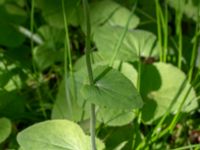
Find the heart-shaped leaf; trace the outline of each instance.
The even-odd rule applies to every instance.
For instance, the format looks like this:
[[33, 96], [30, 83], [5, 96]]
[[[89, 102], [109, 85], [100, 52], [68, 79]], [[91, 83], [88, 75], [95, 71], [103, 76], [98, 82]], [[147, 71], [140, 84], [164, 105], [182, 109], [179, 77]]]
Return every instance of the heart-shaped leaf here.
[[152, 65], [148, 65], [144, 66], [141, 76], [141, 93], [143, 97], [144, 101], [144, 106], [142, 109], [142, 115], [143, 121], [149, 123], [152, 121], [157, 119], [163, 115], [168, 111], [172, 113], [176, 113], [181, 103], [184, 99], [186, 96], [186, 100], [183, 106], [182, 111], [185, 112], [189, 112], [193, 110], [198, 107], [194, 90], [188, 82], [185, 75], [182, 71], [175, 67], [169, 64], [161, 63], [156, 63]]
[[[50, 120], [52, 121], [47, 121], [39, 123], [29, 127], [18, 134], [17, 139], [18, 142], [21, 147], [21, 149], [28, 150], [42, 150], [46, 149], [51, 150], [89, 150], [90, 148], [90, 138], [88, 138], [87, 134], [86, 136], [80, 127], [76, 124], [73, 122], [65, 120]], [[104, 144], [99, 140], [95, 140], [97, 141], [97, 148], [98, 150], [102, 150], [104, 148]]]
[[[62, 8], [62, 1], [50, 0], [36, 0], [36, 6], [42, 10], [42, 15], [47, 22], [52, 26], [59, 28], [64, 28], [64, 22]], [[78, 1], [79, 0], [65, 0], [65, 6], [64, 4], [65, 10], [65, 12], [67, 16], [69, 21], [70, 21], [71, 16], [73, 12], [77, 5]]]
[[[92, 32], [95, 32], [96, 29], [101, 26], [104, 25], [118, 26], [125, 27], [129, 17], [131, 15], [131, 11], [114, 1], [110, 0], [104, 0], [100, 1], [96, 1], [91, 3], [90, 6], [90, 19], [92, 30]], [[140, 21], [138, 17], [134, 14], [133, 13], [131, 20], [130, 19], [130, 24], [128, 28], [132, 29], [138, 26]], [[81, 21], [81, 26], [83, 30], [84, 32], [85, 30], [85, 23], [83, 13], [79, 13]]]
[[139, 94], [133, 84], [121, 73], [116, 70], [106, 66], [98, 66], [98, 67], [94, 69], [94, 77], [95, 81], [94, 85], [89, 85], [88, 82], [84, 85], [82, 90], [83, 96], [87, 101], [103, 107], [107, 107], [115, 109], [128, 109], [141, 108], [143, 104], [142, 100]]
[[[116, 59], [120, 60], [131, 61], [136, 61], [141, 56], [148, 57], [152, 56], [154, 57], [158, 56], [159, 53], [157, 47], [156, 36], [153, 34], [147, 31], [141, 30], [129, 30], [126, 34], [126, 35], [122, 43], [118, 54]], [[119, 40], [121, 35], [124, 31], [124, 28], [118, 27], [105, 26], [103, 27], [98, 28], [94, 34], [94, 41], [101, 55], [105, 56], [104, 57], [109, 59], [112, 58], [114, 51], [113, 51], [116, 44]]]
[[[52, 114], [52, 118], [55, 119], [67, 119], [65, 118], [75, 121], [81, 121], [81, 118], [83, 114], [85, 119], [89, 118], [89, 108], [91, 108], [86, 105], [83, 105], [84, 100], [80, 92], [80, 88], [82, 87], [84, 83], [84, 79], [88, 77], [87, 75], [85, 61], [85, 57], [81, 57], [76, 64], [76, 69], [80, 71], [78, 71], [74, 73], [74, 77], [75, 81], [74, 83], [77, 90], [76, 91], [76, 95], [77, 99], [76, 100], [72, 97], [70, 97], [70, 100], [72, 104], [73, 117], [71, 119], [69, 109], [67, 109], [69, 104], [68, 105], [66, 94], [67, 94], [64, 86], [64, 82], [61, 83], [53, 109]], [[100, 107], [98, 108], [97, 117], [98, 121], [105, 123], [106, 125], [113, 126], [121, 126], [127, 124], [132, 121], [135, 117], [135, 113], [131, 110], [123, 110]], [[136, 79], [137, 73], [133, 66], [132, 66], [127, 63], [121, 63], [118, 61], [116, 61], [113, 67], [118, 70], [128, 78], [132, 83], [132, 84], [136, 83]], [[102, 59], [98, 56], [98, 53], [94, 53], [94, 61], [96, 61], [103, 65]], [[67, 82], [69, 83], [68, 87], [73, 87], [72, 84], [72, 78], [69, 78]], [[70, 89], [70, 95], [72, 95], [72, 91], [74, 90]], [[99, 61], [96, 60], [98, 59]]]

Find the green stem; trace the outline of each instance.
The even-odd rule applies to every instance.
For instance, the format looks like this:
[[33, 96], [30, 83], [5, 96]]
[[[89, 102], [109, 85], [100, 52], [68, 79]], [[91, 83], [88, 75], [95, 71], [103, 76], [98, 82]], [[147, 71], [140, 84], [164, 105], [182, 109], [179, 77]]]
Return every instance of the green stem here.
[[[70, 96], [69, 81], [67, 80], [68, 72], [69, 72], [68, 69], [68, 61], [69, 63], [70, 75], [73, 79], [72, 63], [71, 56], [70, 43], [68, 27], [68, 22], [67, 17], [65, 11], [65, 5], [64, 0], [62, 0], [62, 10], [64, 22], [65, 30], [65, 40], [64, 45], [65, 43], [64, 56], [64, 73], [65, 89], [65, 95], [67, 100], [69, 112], [70, 113], [70, 117], [73, 118], [72, 104]], [[69, 61], [68, 59], [69, 57]], [[73, 87], [72, 88], [73, 90]]]
[[[30, 27], [31, 33], [34, 33], [34, 16], [35, 8], [34, 10], [35, 4], [35, 0], [32, 0], [31, 3], [31, 10], [30, 23]], [[42, 95], [40, 89], [38, 88], [40, 87], [36, 88], [36, 92], [39, 98], [39, 104], [40, 106], [44, 117], [47, 118], [47, 114], [46, 114], [44, 106], [43, 107]], [[32, 61], [33, 69], [33, 70], [36, 75], [35, 80], [36, 78], [37, 83], [39, 83], [38, 79], [39, 77], [38, 72], [37, 72], [34, 60]], [[34, 55], [33, 56], [34, 43], [33, 38], [34, 34], [31, 34], [30, 40], [31, 46], [32, 58]]]
[[195, 150], [200, 148], [200, 144], [193, 144], [195, 145], [184, 146], [179, 148], [171, 149], [172, 150], [188, 150], [190, 148], [197, 148]]
[[[94, 84], [93, 74], [92, 69], [90, 56], [91, 50], [91, 40], [90, 42], [91, 34], [91, 29], [90, 22], [89, 11], [88, 0], [82, 0], [83, 4], [84, 16], [85, 16], [86, 24], [86, 39], [85, 43], [86, 49], [85, 48], [86, 60], [87, 69], [89, 80], [89, 84], [92, 85]], [[91, 104], [91, 111], [90, 116], [91, 114], [90, 125], [91, 141], [91, 148], [92, 150], [96, 150], [95, 133], [96, 120], [95, 111], [95, 105], [93, 104]]]
[[182, 64], [182, 13], [180, 3], [181, 3], [179, 0], [179, 6], [178, 4], [179, 10], [176, 11], [176, 33], [178, 37], [178, 66], [181, 70]]
[[167, 0], [165, 2], [165, 17], [164, 32], [164, 56], [163, 60], [165, 63], [167, 59], [168, 47], [168, 11]]
[[[33, 33], [33, 32], [34, 28], [33, 30], [34, 26], [34, 12], [35, 8], [34, 10], [35, 2], [35, 0], [32, 0], [31, 9], [30, 23], [30, 27], [31, 33], [32, 33]], [[31, 34], [31, 39], [30, 37], [31, 41], [31, 50], [33, 51], [34, 46], [33, 39], [33, 34], [32, 34]]]
[[112, 66], [119, 52], [124, 39], [128, 30], [129, 25], [133, 14], [135, 10], [137, 4], [137, 0], [135, 4], [133, 7], [130, 15], [127, 22], [125, 27], [119, 39], [115, 45], [114, 48], [113, 52], [114, 51], [113, 57], [112, 57], [110, 62], [109, 65]]
[[193, 47], [192, 51], [192, 55], [190, 63], [190, 68], [188, 74], [188, 78], [189, 82], [191, 82], [194, 68], [196, 56], [198, 45], [198, 35], [196, 35], [197, 31], [198, 26], [197, 28], [196, 26], [196, 33], [195, 34]]
[[159, 4], [158, 0], [155, 0], [156, 10], [156, 16], [157, 20], [156, 18], [157, 22], [157, 28], [158, 40], [159, 44], [160, 56], [160, 61], [163, 61], [163, 56], [162, 41], [162, 36], [161, 27], [160, 23], [161, 25], [160, 14], [159, 16], [160, 13], [159, 8]]
[[188, 73], [188, 80], [191, 82], [192, 77], [195, 63], [197, 50], [198, 48], [198, 41], [200, 24], [199, 21], [200, 23], [200, 1], [198, 4], [197, 15], [198, 13], [197, 17], [197, 21], [196, 26], [195, 35], [192, 41], [194, 42], [193, 47], [191, 60], [190, 65], [190, 69]]

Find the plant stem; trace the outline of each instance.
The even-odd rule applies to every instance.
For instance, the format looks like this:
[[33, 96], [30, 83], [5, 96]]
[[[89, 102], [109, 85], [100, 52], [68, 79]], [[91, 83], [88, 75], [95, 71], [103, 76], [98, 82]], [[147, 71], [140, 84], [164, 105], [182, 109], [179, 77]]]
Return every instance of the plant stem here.
[[[67, 17], [65, 11], [65, 5], [64, 0], [62, 0], [62, 10], [64, 22], [65, 30], [65, 40], [64, 45], [65, 43], [64, 56], [64, 73], [65, 89], [65, 95], [67, 100], [69, 112], [71, 114], [69, 114], [72, 119], [73, 117], [72, 104], [70, 96], [70, 91], [68, 87], [69, 87], [69, 81], [67, 80], [68, 72], [68, 60], [69, 62], [70, 74], [73, 78], [72, 63], [71, 57], [70, 44], [69, 35], [68, 26], [68, 22]], [[69, 57], [69, 61], [68, 59]], [[73, 87], [72, 88], [73, 90]]]
[[[90, 42], [91, 30], [90, 22], [89, 11], [88, 0], [82, 0], [83, 4], [84, 16], [85, 16], [86, 26], [86, 35], [85, 46], [86, 62], [88, 74], [89, 80], [89, 84], [92, 85], [94, 84], [93, 75], [92, 69], [90, 56], [91, 50], [91, 40]], [[95, 105], [93, 104], [91, 104], [90, 123], [91, 142], [91, 148], [92, 150], [96, 150], [95, 133], [96, 120], [95, 111]]]
[[157, 22], [157, 28], [158, 40], [159, 44], [160, 56], [160, 61], [163, 61], [163, 55], [162, 42], [162, 38], [161, 25], [160, 26], [161, 22], [160, 17], [159, 12], [160, 14], [159, 9], [159, 4], [158, 0], [155, 0], [156, 10], [156, 16], [157, 20], [156, 18]]
[[178, 10], [176, 10], [176, 33], [178, 37], [178, 66], [181, 70], [182, 64], [182, 12], [180, 4], [181, 3], [179, 0]]
[[[30, 29], [33, 34], [34, 26], [34, 12], [35, 8], [34, 10], [35, 0], [32, 0], [31, 6], [31, 10], [30, 23]], [[33, 39], [33, 35], [32, 33], [30, 38], [31, 42], [31, 50], [33, 51], [34, 46]]]
[[128, 30], [129, 25], [133, 14], [136, 8], [137, 2], [136, 0], [136, 2], [132, 9], [129, 17], [125, 27], [119, 39], [115, 45], [114, 48], [113, 52], [114, 51], [113, 57], [112, 57], [110, 62], [109, 65], [112, 66], [119, 52], [124, 39]]
[[[35, 78], [37, 82], [38, 83], [39, 83], [38, 78], [39, 78], [39, 74], [36, 69], [36, 64], [35, 66], [33, 51], [34, 47], [34, 43], [33, 39], [34, 35], [34, 16], [35, 8], [34, 10], [35, 4], [35, 0], [32, 0], [31, 3], [31, 8], [30, 23], [30, 27], [31, 33], [32, 33], [30, 37], [31, 49], [33, 59], [32, 63], [33, 67], [33, 70], [36, 76]], [[47, 118], [47, 114], [46, 114], [44, 106], [43, 107], [42, 95], [40, 89], [38, 88], [40, 87], [36, 88], [36, 92], [39, 98], [39, 104], [40, 106], [44, 117]]]
[[165, 17], [164, 32], [164, 56], [163, 61], [166, 62], [167, 61], [168, 47], [168, 11], [167, 0], [165, 2]]
[[[199, 33], [198, 35], [199, 29], [199, 23], [198, 23], [200, 19], [199, 16], [199, 12], [198, 14], [198, 18], [197, 20], [195, 34], [193, 40], [192, 38], [193, 45], [192, 54], [190, 64], [190, 68], [188, 74], [188, 78], [189, 82], [191, 82], [194, 68], [195, 65], [196, 55], [198, 47], [198, 41]], [[198, 9], [199, 11], [200, 9], [200, 3]]]

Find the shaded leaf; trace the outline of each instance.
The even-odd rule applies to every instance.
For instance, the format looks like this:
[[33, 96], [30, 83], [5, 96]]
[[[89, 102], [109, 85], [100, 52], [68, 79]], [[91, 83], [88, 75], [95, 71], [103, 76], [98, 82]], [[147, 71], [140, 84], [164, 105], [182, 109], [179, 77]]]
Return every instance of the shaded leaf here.
[[122, 74], [116, 70], [109, 67], [104, 66], [100, 66], [94, 69], [94, 74], [95, 84], [90, 86], [87, 82], [83, 87], [82, 92], [83, 96], [87, 101], [103, 107], [107, 107], [115, 109], [126, 109], [141, 108], [143, 104], [142, 100], [139, 94], [133, 84]]
[[[65, 86], [66, 83], [63, 80], [62, 83], [60, 85], [58, 93], [54, 105], [51, 116], [52, 116], [52, 119], [66, 119], [76, 121], [80, 121], [86, 117], [85, 115], [87, 115], [89, 117], [87, 114], [83, 115], [84, 113], [87, 113], [87, 111], [85, 112], [84, 107], [80, 107], [83, 106], [77, 102], [79, 101], [73, 96], [72, 97], [72, 93], [73, 95], [72, 90], [73, 92], [72, 88], [69, 89], [69, 92], [71, 93], [66, 93]], [[67, 87], [71, 87], [73, 86], [70, 86], [72, 81], [71, 80], [73, 79], [69, 78], [68, 81], [69, 83]], [[75, 82], [76, 86], [76, 88], [80, 89], [80, 85], [81, 86], [78, 82]], [[80, 98], [80, 93], [77, 93], [77, 96], [79, 100]], [[71, 105], [70, 107], [68, 101], [70, 101]], [[79, 76], [75, 76], [75, 79], [79, 78], [77, 77]], [[71, 112], [70, 113], [70, 108], [73, 111]], [[68, 94], [69, 94], [69, 96], [65, 95]]]
[[0, 45], [6, 46], [9, 47], [16, 47], [23, 43], [25, 39], [25, 37], [21, 34], [18, 32], [16, 28], [14, 28], [14, 26], [4, 23], [0, 22]]
[[134, 111], [132, 110], [121, 110], [117, 109], [105, 108], [101, 107], [103, 108], [100, 108], [97, 114], [97, 119], [101, 122], [109, 126], [122, 126], [127, 124], [131, 122], [135, 117], [136, 116]]
[[[42, 10], [42, 15], [47, 22], [52, 26], [59, 28], [64, 28], [64, 22], [62, 8], [62, 1], [50, 0], [36, 0], [36, 6]], [[65, 6], [64, 4], [65, 10], [67, 17], [69, 21], [71, 17], [71, 15], [75, 9], [78, 3], [78, 0], [65, 0]]]
[[52, 43], [45, 43], [45, 44], [38, 46], [34, 48], [33, 56], [35, 61], [36, 62], [39, 69], [42, 70], [43, 70], [49, 67], [55, 63], [55, 62], [59, 62], [63, 61], [63, 51], [62, 51], [59, 49], [54, 49], [51, 44]]
[[143, 121], [149, 123], [154, 120], [158, 119], [160, 117], [170, 109], [171, 114], [172, 113], [176, 113], [181, 103], [185, 96], [186, 96], [186, 100], [184, 105], [182, 109], [183, 112], [189, 112], [197, 108], [198, 106], [196, 99], [195, 101], [196, 96], [193, 87], [189, 92], [187, 96], [187, 93], [191, 86], [186, 79], [185, 75], [182, 71], [175, 67], [169, 64], [160, 63], [156, 63], [152, 65], [148, 65], [144, 66], [141, 77], [141, 91], [144, 101], [144, 106], [142, 109], [142, 117]]
[[4, 91], [0, 91], [0, 117], [6, 117], [15, 119], [21, 116], [24, 111], [25, 105], [25, 99], [15, 91], [8, 92]]

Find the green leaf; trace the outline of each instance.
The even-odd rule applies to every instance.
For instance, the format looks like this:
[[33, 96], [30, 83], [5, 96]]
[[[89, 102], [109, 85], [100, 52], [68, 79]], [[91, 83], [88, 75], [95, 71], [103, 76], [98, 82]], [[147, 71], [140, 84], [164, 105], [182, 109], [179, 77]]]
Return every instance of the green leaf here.
[[87, 82], [83, 87], [82, 92], [83, 96], [86, 101], [90, 102], [102, 107], [106, 107], [116, 109], [128, 109], [141, 108], [143, 104], [142, 100], [139, 94], [133, 84], [122, 74], [116, 70], [106, 66], [100, 66], [94, 69], [94, 76], [95, 84], [93, 85], [89, 85], [87, 80]]
[[97, 114], [97, 117], [98, 121], [99, 121], [109, 126], [122, 126], [127, 124], [131, 122], [135, 117], [135, 112], [132, 110], [121, 110], [117, 109], [105, 108], [101, 107], [103, 108], [99, 108], [99, 110]]
[[5, 118], [0, 118], [0, 143], [4, 142], [9, 136], [11, 132], [12, 128], [11, 121], [9, 119]]
[[99, 1], [91, 3], [90, 6], [90, 13], [91, 23], [93, 24], [95, 23], [100, 24], [106, 21], [120, 6], [119, 4], [111, 0], [102, 0], [104, 1]]
[[2, 5], [0, 5], [0, 22], [3, 23], [1, 22], [5, 23], [20, 24], [25, 22], [27, 17], [27, 13], [21, 8], [18, 5], [14, 4], [12, 3], [14, 2], [9, 3], [8, 1], [6, 2]]
[[37, 32], [39, 33], [44, 40], [45, 41], [51, 43], [52, 46], [56, 47], [56, 44], [61, 43], [65, 42], [64, 41], [63, 39], [65, 38], [65, 34], [64, 29], [60, 29], [46, 25], [44, 25], [40, 27]]
[[[61, 83], [53, 109], [52, 114], [52, 118], [55, 119], [67, 119], [65, 118], [75, 121], [81, 121], [81, 117], [84, 113], [84, 118], [87, 119], [89, 118], [89, 113], [90, 107], [87, 106], [88, 104], [83, 105], [84, 101], [84, 100], [80, 92], [80, 89], [83, 85], [85, 78], [87, 78], [87, 75], [85, 61], [85, 57], [83, 56], [84, 57], [80, 58], [76, 64], [76, 70], [80, 70], [76, 72], [75, 71], [74, 75], [76, 91], [76, 95], [77, 99], [76, 100], [72, 97], [69, 98], [72, 104], [73, 117], [71, 118], [69, 114], [70, 114], [69, 109], [67, 109], [69, 105], [67, 101], [66, 93], [64, 85], [64, 82]], [[106, 108], [100, 107], [97, 114], [97, 119], [101, 122], [105, 123], [106, 125], [113, 126], [121, 126], [130, 123], [135, 117], [135, 113], [131, 110], [123, 110]], [[129, 79], [133, 84], [136, 82], [135, 77], [137, 74], [136, 70], [132, 66], [127, 63], [120, 63], [119, 61], [115, 61], [113, 68], [117, 69]], [[97, 62], [102, 65], [103, 63], [101, 58], [98, 54], [96, 51], [93, 56], [94, 56], [94, 61]], [[72, 78], [69, 78], [68, 81], [70, 83], [68, 87], [72, 87], [71, 82], [72, 84]], [[71, 96], [72, 92], [72, 88], [70, 88], [70, 96]]]
[[[105, 124], [109, 126], [120, 126], [125, 125], [129, 123], [134, 120], [135, 116], [135, 114], [134, 110], [123, 110], [107, 108], [100, 107], [98, 112], [97, 115], [97, 119]], [[117, 69], [119, 71], [131, 81], [134, 86], [138, 84], [136, 84], [137, 78], [137, 72], [132, 65], [129, 64], [124, 62], [116, 61], [115, 61], [113, 65], [113, 68]]]
[[[159, 53], [157, 47], [156, 36], [153, 34], [147, 31], [141, 30], [129, 30], [126, 35], [122, 43], [118, 54], [116, 59], [121, 60], [130, 61], [134, 61], [138, 60], [139, 56], [150, 57], [150, 56], [157, 57]], [[114, 48], [115, 44], [119, 41], [120, 37], [124, 30], [124, 28], [119, 27], [103, 26], [105, 27], [100, 27], [94, 34], [94, 41], [96, 44], [98, 51], [99, 49], [100, 54], [109, 59], [112, 58], [114, 52]]]
[[149, 123], [150, 123], [155, 120], [164, 115], [169, 108], [171, 113], [176, 113], [180, 105], [180, 104], [186, 95], [186, 100], [182, 109], [182, 112], [190, 112], [198, 107], [197, 101], [195, 100], [196, 96], [193, 87], [187, 96], [188, 91], [191, 86], [187, 80], [186, 81], [186, 76], [182, 71], [175, 67], [169, 64], [161, 63], [154, 63], [156, 64], [143, 66], [141, 77], [141, 93], [144, 100], [144, 106], [142, 109], [142, 118], [144, 122]]
[[38, 29], [38, 32], [44, 40], [44, 44], [37, 46], [34, 50], [33, 57], [39, 68], [39, 69], [43, 70], [47, 68], [57, 62], [62, 62], [63, 60], [63, 51], [62, 49], [65, 36], [65, 32], [61, 29], [59, 29], [47, 26], [46, 24]]
[[[115, 11], [114, 12], [112, 16], [108, 19], [107, 23], [112, 26], [118, 26], [125, 27], [127, 23], [128, 19], [131, 14], [130, 10], [128, 10], [128, 9], [124, 7], [121, 7], [119, 8]], [[129, 29], [133, 29], [137, 27], [138, 26], [140, 21], [138, 17], [137, 16], [133, 14], [128, 27]]]
[[63, 51], [60, 49], [54, 49], [52, 45], [50, 44], [52, 43], [45, 43], [45, 44], [35, 47], [33, 53], [33, 57], [35, 61], [36, 62], [39, 69], [42, 70], [43, 70], [49, 67], [55, 63], [56, 62], [62, 62], [63, 60]]
[[106, 141], [106, 145], [108, 150], [117, 150], [121, 148], [123, 149], [121, 150], [131, 150], [132, 148], [133, 139], [133, 135], [135, 134], [134, 130], [134, 126], [129, 124], [130, 125], [123, 126], [119, 128], [119, 127], [112, 128], [108, 128], [107, 131], [108, 133], [109, 131], [110, 136], [107, 137]]
[[16, 119], [20, 117], [24, 111], [25, 107], [25, 101], [24, 97], [20, 95], [15, 91], [8, 92], [4, 91], [0, 91], [0, 117], [3, 116], [14, 119]]
[[[97, 51], [93, 52], [91, 54], [91, 59], [93, 64], [101, 63], [106, 61], [104, 57]], [[84, 68], [82, 67], [84, 67], [86, 71], [86, 63], [85, 59], [86, 55], [83, 55], [75, 62], [74, 67], [75, 70], [78, 71]]]
[[[51, 116], [53, 120], [54, 119], [66, 119], [76, 121], [78, 122], [82, 120], [80, 119], [84, 119], [89, 118], [88, 112], [86, 111], [84, 107], [80, 107], [83, 105], [77, 102], [83, 101], [84, 100], [80, 100], [80, 94], [79, 90], [77, 90], [76, 96], [74, 97], [75, 96], [72, 96], [72, 88], [69, 89], [69, 92], [71, 93], [66, 93], [65, 86], [66, 83], [63, 80], [62, 83], [60, 85], [58, 93], [54, 105]], [[83, 85], [78, 82], [77, 81], [79, 77], [77, 74], [75, 77], [75, 86], [77, 89], [80, 89], [80, 87]], [[69, 83], [67, 87], [72, 87], [72, 78], [68, 78], [67, 81]], [[72, 102], [71, 103], [71, 106], [70, 106], [69, 105], [68, 101]], [[70, 108], [71, 107], [72, 112], [70, 112], [69, 106]], [[69, 96], [65, 95], [68, 94], [69, 94]], [[78, 99], [74, 98], [77, 97], [77, 98]]]
[[184, 13], [188, 18], [192, 18], [193, 20], [197, 21], [198, 15], [198, 6], [199, 0], [169, 0], [167, 1], [169, 5], [170, 6], [176, 10], [177, 12], [182, 14]]
[[[18, 142], [22, 149], [27, 150], [42, 150], [46, 149], [51, 150], [89, 150], [90, 148], [90, 144], [88, 136], [86, 136], [82, 130], [78, 125], [73, 122], [65, 120], [50, 120], [52, 121], [47, 121], [36, 124], [30, 127], [29, 127], [18, 134], [17, 139]], [[100, 143], [98, 149], [100, 150], [104, 148], [104, 145], [98, 139], [97, 143]]]
[[[131, 13], [128, 9], [122, 6], [114, 1], [110, 0], [104, 0], [100, 1], [92, 2], [90, 5], [90, 18], [92, 30], [92, 32], [96, 30], [99, 26], [105, 25], [120, 26], [125, 27], [126, 24]], [[137, 27], [139, 23], [139, 18], [135, 15], [133, 13], [129, 27], [131, 29]], [[81, 25], [84, 32], [85, 30], [85, 23], [83, 15], [80, 15], [81, 21]]]
[[[101, 25], [107, 21], [117, 9], [118, 7], [119, 9], [120, 5], [113, 1], [109, 0], [102, 0], [104, 1], [99, 1], [91, 3], [90, 6], [90, 20], [92, 33], [93, 32], [95, 31], [97, 27]], [[79, 18], [81, 18], [81, 26], [83, 31], [85, 31], [86, 27], [84, 17], [82, 12], [81, 14], [83, 15]]]
[[25, 22], [27, 17], [26, 12], [16, 4], [14, 2], [4, 1], [6, 2], [2, 2], [2, 6], [0, 3], [0, 45], [6, 46], [9, 47], [16, 47], [23, 43], [25, 39], [24, 36], [19, 33], [16, 28], [16, 23], [17, 25]]
[[0, 45], [6, 46], [9, 47], [16, 47], [23, 43], [25, 39], [25, 37], [17, 31], [17, 29], [12, 26], [12, 25], [0, 22]]
[[12, 76], [8, 71], [1, 69], [0, 70], [0, 88], [3, 88], [8, 82]]
[[[42, 15], [45, 20], [52, 26], [59, 28], [64, 28], [64, 23], [62, 7], [62, 1], [60, 0], [59, 1], [53, 0], [36, 0], [36, 6], [42, 10]], [[70, 21], [71, 17], [72, 14], [76, 7], [78, 3], [78, 0], [65, 0], [65, 6], [64, 4], [65, 10], [65, 12], [69, 21]]]

